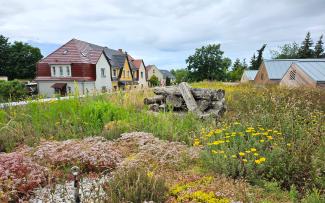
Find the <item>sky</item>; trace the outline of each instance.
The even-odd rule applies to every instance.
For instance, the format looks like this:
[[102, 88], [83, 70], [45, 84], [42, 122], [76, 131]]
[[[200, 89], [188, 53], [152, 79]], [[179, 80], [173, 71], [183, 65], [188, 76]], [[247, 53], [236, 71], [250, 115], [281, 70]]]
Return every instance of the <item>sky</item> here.
[[0, 0], [0, 34], [9, 37], [11, 41], [17, 40], [29, 43], [40, 48], [43, 55], [46, 56], [61, 45], [74, 38], [115, 49], [123, 48], [134, 57], [144, 59], [145, 64], [155, 64], [161, 69], [173, 69], [186, 67], [185, 61], [188, 56], [194, 53], [195, 49], [211, 43], [220, 43], [225, 56], [233, 60], [246, 58], [248, 62], [256, 50], [266, 43], [267, 47], [263, 58], [270, 58], [270, 50], [275, 49], [279, 46], [294, 41], [301, 43], [309, 30], [315, 43], [321, 34], [325, 34], [325, 0], [159, 0], [25, 0]]

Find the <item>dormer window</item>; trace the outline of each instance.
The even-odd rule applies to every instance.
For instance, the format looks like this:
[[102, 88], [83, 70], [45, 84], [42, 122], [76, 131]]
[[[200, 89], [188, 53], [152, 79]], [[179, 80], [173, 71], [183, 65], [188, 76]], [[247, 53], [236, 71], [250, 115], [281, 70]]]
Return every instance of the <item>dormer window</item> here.
[[63, 52], [64, 56], [65, 55], [69, 52], [68, 51], [66, 48]]
[[87, 53], [85, 52], [81, 52], [81, 55], [84, 57], [88, 56], [87, 55]]

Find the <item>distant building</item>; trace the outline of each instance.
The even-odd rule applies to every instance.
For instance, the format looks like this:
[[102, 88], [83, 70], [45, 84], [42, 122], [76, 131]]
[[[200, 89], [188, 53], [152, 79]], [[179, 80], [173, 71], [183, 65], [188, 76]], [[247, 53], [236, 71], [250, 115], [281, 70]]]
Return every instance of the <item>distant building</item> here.
[[291, 65], [292, 63], [298, 61], [295, 59], [275, 59], [273, 60], [264, 60], [260, 66], [258, 71], [255, 77], [254, 82], [257, 84], [279, 84], [285, 74]]
[[176, 80], [176, 79], [174, 75], [169, 72], [171, 71], [166, 70], [162, 70], [160, 69], [161, 74], [162, 72], [163, 77], [162, 84], [163, 82], [162, 86], [168, 85], [167, 82], [168, 78], [169, 79], [171, 84], [175, 82]]
[[284, 85], [290, 87], [325, 87], [325, 60], [309, 59], [311, 60], [301, 60], [293, 63], [286, 72], [283, 77], [280, 83], [280, 85]]
[[149, 81], [154, 74], [158, 79], [160, 83], [161, 86], [163, 86], [164, 82], [164, 77], [163, 75], [158, 68], [154, 65], [148, 65], [147, 68], [146, 66], [148, 79]]
[[108, 91], [112, 89], [111, 70], [109, 59], [105, 53], [103, 47], [83, 41], [75, 39], [71, 40], [43, 59], [37, 64], [37, 76], [35, 80], [38, 84], [38, 88], [39, 94], [50, 97], [56, 94], [63, 96], [67, 95], [69, 93], [73, 93], [77, 92], [82, 95], [96, 91]]
[[244, 70], [243, 74], [241, 78], [241, 83], [253, 82], [255, 78], [258, 71], [259, 70]]
[[133, 74], [134, 75], [134, 79], [138, 84], [140, 88], [144, 88], [148, 87], [147, 74], [146, 68], [144, 63], [143, 59], [133, 59], [132, 57], [131, 62], [132, 63], [133, 63], [136, 69]]
[[8, 77], [6, 76], [0, 76], [0, 81], [8, 81]]

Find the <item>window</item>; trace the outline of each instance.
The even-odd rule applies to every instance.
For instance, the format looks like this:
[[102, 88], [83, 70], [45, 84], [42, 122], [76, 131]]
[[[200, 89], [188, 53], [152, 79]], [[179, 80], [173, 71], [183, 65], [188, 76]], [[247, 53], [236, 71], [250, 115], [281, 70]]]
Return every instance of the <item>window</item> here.
[[125, 70], [123, 70], [123, 77], [125, 77]]
[[56, 73], [56, 69], [54, 65], [52, 68], [52, 76], [54, 76], [55, 78]]
[[101, 77], [104, 78], [106, 77], [105, 68], [101, 68]]
[[116, 70], [114, 68], [113, 73], [113, 77], [116, 77]]
[[290, 80], [295, 80], [296, 72], [296, 70], [292, 70], [293, 71], [290, 71], [289, 75], [290, 79], [289, 77]]
[[130, 71], [127, 71], [127, 77], [130, 77]]
[[66, 70], [67, 76], [70, 76], [71, 75], [70, 68], [69, 66], [66, 66]]
[[63, 76], [63, 69], [60, 65], [59, 69], [60, 71], [60, 76]]
[[155, 74], [155, 70], [153, 68], [153, 74]]
[[141, 73], [141, 77], [142, 79], [144, 75], [142, 71]]

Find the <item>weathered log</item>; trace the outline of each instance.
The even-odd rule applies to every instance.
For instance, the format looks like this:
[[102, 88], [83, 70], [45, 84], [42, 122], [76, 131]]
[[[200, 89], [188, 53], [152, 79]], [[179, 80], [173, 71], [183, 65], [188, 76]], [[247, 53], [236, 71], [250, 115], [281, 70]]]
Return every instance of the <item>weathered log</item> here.
[[184, 102], [183, 98], [182, 97], [178, 97], [173, 95], [168, 95], [166, 98], [166, 104], [171, 106], [175, 108], [181, 108]]
[[144, 100], [144, 104], [148, 105], [151, 104], [160, 103], [160, 104], [164, 102], [165, 98], [163, 95], [156, 95], [156, 96], [149, 98], [145, 98]]
[[213, 109], [222, 109], [220, 108], [224, 107], [225, 103], [225, 99], [223, 98], [219, 101], [213, 101], [211, 105]]
[[188, 84], [184, 82], [183, 82], [181, 83], [180, 83], [178, 88], [180, 91], [184, 100], [189, 111], [193, 112], [197, 112], [198, 111], [198, 107], [196, 102], [191, 92], [191, 90]]
[[212, 104], [213, 103], [209, 100], [199, 100], [197, 101], [198, 107], [198, 109], [203, 112], [204, 111], [208, 109]]
[[[225, 93], [224, 90], [218, 89], [220, 90], [215, 90], [200, 88], [190, 88], [190, 90], [194, 98], [198, 100], [198, 99], [202, 99], [216, 101], [221, 99], [224, 98]], [[182, 96], [181, 91], [180, 93], [179, 87], [174, 86], [172, 87], [157, 87], [153, 90], [156, 95], [163, 95], [168, 96], [166, 95]]]

